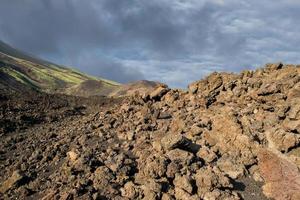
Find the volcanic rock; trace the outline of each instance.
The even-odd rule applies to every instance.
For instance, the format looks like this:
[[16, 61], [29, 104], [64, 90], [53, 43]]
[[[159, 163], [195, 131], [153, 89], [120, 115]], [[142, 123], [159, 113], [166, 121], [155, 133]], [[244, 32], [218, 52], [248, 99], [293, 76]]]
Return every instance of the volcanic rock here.
[[128, 182], [123, 186], [125, 187], [121, 188], [121, 193], [123, 197], [126, 197], [130, 199], [134, 199], [138, 197], [139, 193], [138, 194], [137, 186], [132, 182]]
[[0, 193], [4, 193], [15, 186], [17, 186], [18, 182], [19, 184], [21, 180], [24, 179], [24, 176], [19, 173], [21, 172], [17, 171], [14, 171], [11, 176], [12, 177], [10, 177], [2, 183], [0, 189]]
[[288, 152], [288, 150], [300, 144], [300, 135], [295, 134], [290, 132], [287, 132], [281, 129], [277, 130], [272, 129], [267, 132], [266, 133], [266, 137], [269, 143], [269, 147], [272, 148], [274, 148], [280, 151], [284, 152]]
[[201, 168], [200, 171], [199, 169], [195, 175], [195, 178], [196, 184], [198, 188], [198, 195], [200, 195], [200, 196], [206, 193], [207, 192], [211, 191], [215, 188], [231, 188], [233, 187], [231, 183], [230, 184], [230, 179], [227, 177], [221, 172], [215, 169], [211, 168]]
[[286, 157], [278, 152], [275, 152], [267, 149], [263, 149], [258, 153], [259, 159], [259, 165], [260, 171], [265, 181], [265, 185], [263, 187], [264, 194], [269, 197], [278, 200], [290, 199], [291, 200], [296, 200], [300, 199], [300, 172], [298, 167]]
[[193, 188], [192, 181], [191, 177], [185, 175], [183, 176], [178, 175], [180, 174], [176, 174], [175, 178], [173, 182], [173, 183], [175, 187], [175, 188], [179, 188], [184, 190], [186, 192], [190, 194], [194, 193], [193, 192]]
[[194, 156], [193, 155], [192, 153], [179, 149], [175, 149], [173, 150], [172, 150], [168, 152], [167, 151], [166, 157], [170, 159], [171, 161], [182, 164], [183, 165], [190, 165], [192, 161]]
[[181, 134], [175, 134], [169, 133], [161, 139], [161, 144], [163, 148], [163, 149], [167, 150], [171, 150], [177, 148], [184, 148], [190, 145], [190, 141], [185, 137]]
[[164, 95], [169, 91], [171, 90], [165, 86], [160, 86], [157, 88], [149, 94], [150, 98], [151, 99], [160, 100], [163, 96]]
[[0, 89], [0, 187], [1, 191], [0, 199], [177, 199], [260, 199], [265, 200], [269, 198], [282, 199], [299, 199], [298, 181], [300, 162], [299, 114], [300, 90], [300, 68], [292, 65], [276, 64], [252, 71], [244, 71], [239, 74], [229, 73], [214, 73], [189, 85], [189, 91], [178, 89], [170, 89], [164, 85], [151, 84], [147, 89], [131, 88], [129, 92], [119, 90], [121, 98], [95, 97], [84, 98], [61, 95], [52, 95], [38, 92], [26, 93], [17, 93]]

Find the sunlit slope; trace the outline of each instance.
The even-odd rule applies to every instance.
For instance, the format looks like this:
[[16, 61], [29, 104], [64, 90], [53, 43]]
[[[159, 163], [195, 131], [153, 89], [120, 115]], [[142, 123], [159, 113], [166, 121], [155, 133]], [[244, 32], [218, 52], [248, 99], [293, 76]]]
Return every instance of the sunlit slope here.
[[[85, 96], [98, 95], [106, 95], [115, 89], [118, 88], [119, 84], [115, 82], [95, 77], [89, 76], [76, 70], [38, 59], [21, 53], [21, 52], [1, 43], [0, 44], [0, 82], [1, 84], [14, 89], [24, 89], [24, 87], [51, 93], [61, 93]], [[92, 85], [91, 89], [87, 86]], [[13, 54], [11, 56], [7, 53]], [[93, 84], [86, 84], [92, 82]], [[102, 87], [100, 89], [96, 86]]]

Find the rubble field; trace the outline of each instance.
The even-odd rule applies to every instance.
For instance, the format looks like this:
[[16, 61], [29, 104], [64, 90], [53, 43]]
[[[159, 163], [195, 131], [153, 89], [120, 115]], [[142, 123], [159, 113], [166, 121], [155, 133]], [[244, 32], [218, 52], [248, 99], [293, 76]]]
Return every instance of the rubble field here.
[[252, 71], [244, 71], [239, 74], [229, 73], [213, 73], [202, 80], [190, 84], [188, 90], [170, 89], [164, 84], [147, 93], [137, 93], [128, 97], [117, 98], [97, 97], [86, 98], [36, 93], [23, 93], [1, 92], [0, 100], [0, 199], [41, 199], [45, 200], [58, 199], [66, 200], [73, 199], [105, 199], [192, 200], [196, 199], [213, 200], [263, 199], [290, 200], [300, 200], [300, 67], [292, 65], [269, 64], [262, 68]]

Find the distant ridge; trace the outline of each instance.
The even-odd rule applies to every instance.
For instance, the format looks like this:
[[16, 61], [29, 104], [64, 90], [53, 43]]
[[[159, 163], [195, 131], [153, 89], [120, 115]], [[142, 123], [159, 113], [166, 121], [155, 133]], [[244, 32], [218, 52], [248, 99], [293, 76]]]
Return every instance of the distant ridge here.
[[5, 54], [18, 58], [30, 61], [34, 63], [37, 63], [43, 65], [48, 64], [46, 65], [55, 64], [53, 63], [37, 58], [34, 56], [17, 49], [14, 48], [0, 40], [0, 51]]

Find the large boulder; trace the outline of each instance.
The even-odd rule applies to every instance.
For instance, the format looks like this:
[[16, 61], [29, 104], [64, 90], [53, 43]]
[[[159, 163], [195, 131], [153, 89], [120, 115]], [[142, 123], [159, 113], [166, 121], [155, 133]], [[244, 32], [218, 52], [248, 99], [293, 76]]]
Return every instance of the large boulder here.
[[130, 199], [134, 199], [138, 197], [139, 195], [139, 193], [137, 185], [136, 186], [133, 182], [129, 181], [131, 182], [127, 182], [124, 186], [125, 187], [121, 188], [121, 192], [122, 196]]
[[223, 173], [215, 168], [207, 167], [209, 168], [202, 168], [199, 170], [197, 172], [194, 177], [198, 188], [198, 194], [199, 196], [203, 196], [205, 193], [213, 191], [214, 189], [221, 188], [232, 188], [233, 186], [231, 183], [229, 178]]
[[97, 190], [103, 195], [107, 195], [113, 193], [117, 192], [116, 191], [112, 186], [111, 181], [115, 178], [112, 172], [105, 166], [101, 166], [97, 168], [91, 178], [92, 178], [93, 183], [93, 187]]
[[194, 190], [193, 188], [194, 188], [192, 184], [193, 180], [189, 176], [185, 175], [182, 176], [178, 174], [176, 174], [175, 178], [173, 182], [173, 183], [176, 189], [177, 188], [183, 189], [186, 192], [190, 194], [192, 194]]
[[278, 152], [266, 149], [262, 149], [258, 154], [259, 162], [259, 168], [262, 176], [265, 182], [263, 189], [264, 194], [268, 197], [277, 200], [287, 200], [285, 199], [294, 200], [300, 200], [300, 173], [299, 169], [296, 164], [290, 161], [287, 157], [283, 155]]
[[170, 151], [169, 150], [166, 155], [171, 161], [182, 164], [183, 165], [190, 165], [192, 162], [194, 157], [192, 153], [179, 149], [175, 149]]
[[164, 155], [158, 154], [152, 154], [144, 160], [143, 160], [139, 166], [139, 175], [141, 180], [145, 180], [151, 178], [156, 179], [160, 178], [164, 176], [167, 170], [167, 159]]
[[158, 87], [153, 91], [149, 94], [150, 98], [150, 99], [159, 100], [169, 91], [171, 90], [166, 86], [160, 86]]
[[274, 129], [267, 132], [266, 133], [266, 137], [270, 148], [274, 148], [278, 150], [279, 151], [286, 152], [290, 150], [292, 148], [296, 146], [300, 143], [300, 135], [289, 132], [287, 132], [281, 129]]
[[161, 144], [164, 150], [171, 150], [177, 148], [185, 148], [189, 146], [190, 145], [190, 141], [184, 136], [181, 134], [176, 134], [168, 133], [168, 134], [164, 136], [161, 140]]

